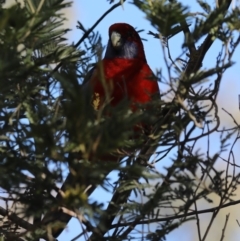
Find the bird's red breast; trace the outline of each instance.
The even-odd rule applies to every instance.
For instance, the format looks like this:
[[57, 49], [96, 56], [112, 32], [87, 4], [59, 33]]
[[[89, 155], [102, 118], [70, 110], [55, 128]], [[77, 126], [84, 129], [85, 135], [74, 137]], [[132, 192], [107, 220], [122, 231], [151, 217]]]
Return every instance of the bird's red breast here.
[[[114, 59], [103, 59], [99, 66], [95, 71], [91, 79], [91, 84], [93, 88], [94, 97], [93, 102], [96, 98], [100, 98], [96, 109], [100, 107], [105, 100], [106, 96], [106, 88], [104, 88], [106, 85], [108, 91], [110, 95], [111, 103], [113, 106], [117, 104], [125, 98], [129, 99], [132, 104], [136, 103], [143, 104], [151, 101], [151, 97], [155, 94], [159, 92], [158, 82], [154, 80], [154, 76], [150, 68], [147, 63], [141, 60], [137, 59], [126, 59], [116, 58]], [[101, 77], [101, 68], [103, 74]], [[102, 76], [102, 80], [100, 79]]]

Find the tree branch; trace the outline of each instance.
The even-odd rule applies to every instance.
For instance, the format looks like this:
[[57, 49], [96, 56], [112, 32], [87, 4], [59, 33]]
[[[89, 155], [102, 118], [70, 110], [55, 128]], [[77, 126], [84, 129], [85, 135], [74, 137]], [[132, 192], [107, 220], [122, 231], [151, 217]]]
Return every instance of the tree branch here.
[[[158, 218], [150, 220], [151, 219], [139, 221], [137, 224], [148, 224], [158, 222], [162, 222], [171, 221], [177, 219], [179, 219], [191, 216], [195, 216], [200, 214], [216, 212], [218, 209], [219, 211], [219, 206], [216, 207], [207, 209], [196, 211], [189, 212], [184, 214], [176, 215], [163, 218]], [[113, 224], [111, 227], [111, 229], [118, 227], [130, 226], [135, 225], [135, 221], [131, 222], [129, 222]], [[233, 201], [226, 204], [222, 205], [220, 209], [227, 208], [225, 207], [233, 206], [239, 204], [240, 204], [240, 200], [236, 200], [238, 201]]]
[[18, 217], [15, 213], [10, 213], [5, 209], [1, 207], [0, 208], [0, 215], [5, 216], [6, 216], [13, 222], [17, 224], [21, 227], [27, 230], [31, 230], [35, 227], [33, 225], [26, 221], [22, 218]]

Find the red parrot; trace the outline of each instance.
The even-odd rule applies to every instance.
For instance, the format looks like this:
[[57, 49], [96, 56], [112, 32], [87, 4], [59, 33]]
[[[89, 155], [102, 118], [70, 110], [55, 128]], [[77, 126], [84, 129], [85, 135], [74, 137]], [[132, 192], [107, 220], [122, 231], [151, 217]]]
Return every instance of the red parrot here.
[[[131, 25], [124, 23], [117, 23], [110, 26], [109, 31], [109, 39], [105, 55], [103, 59], [97, 67], [92, 72], [90, 79], [83, 84], [84, 91], [93, 93], [92, 102], [94, 109], [98, 110], [106, 100], [107, 96], [105, 87], [107, 86], [108, 93], [110, 98], [110, 104], [113, 106], [117, 105], [120, 101], [126, 98], [130, 101], [131, 109], [136, 112], [138, 104], [145, 104], [151, 101], [154, 96], [159, 96], [159, 88], [156, 79], [154, 79], [154, 75], [146, 61], [143, 44], [139, 35]], [[49, 213], [44, 216], [43, 223], [49, 223], [44, 221], [44, 219], [54, 221], [58, 220], [66, 224], [72, 217], [60, 211], [54, 212], [50, 213], [50, 220], [49, 217]], [[67, 185], [73, 186], [73, 178], [71, 174], [69, 174], [62, 188], [62, 190], [66, 189]], [[53, 236], [56, 237], [60, 235], [64, 228], [61, 227], [52, 229]], [[94, 188], [90, 188], [88, 194], [89, 196], [94, 189]], [[90, 184], [84, 183], [86, 187], [91, 184], [91, 180], [89, 180]], [[103, 84], [102, 78], [104, 78], [106, 84]], [[62, 198], [58, 194], [56, 198], [57, 199]], [[86, 181], [84, 177], [82, 178]]]
[[151, 101], [152, 97], [155, 95], [159, 95], [159, 89], [157, 81], [154, 81], [154, 76], [152, 71], [147, 63], [142, 42], [139, 35], [131, 25], [124, 23], [117, 23], [110, 26], [109, 31], [109, 41], [107, 46], [106, 53], [99, 68], [95, 69], [90, 80], [85, 85], [90, 85], [93, 90], [95, 103], [94, 106], [97, 110], [106, 99], [106, 94], [101, 79], [100, 68], [103, 68], [104, 78], [107, 86], [111, 94], [110, 99], [113, 106], [117, 104], [125, 98], [129, 98], [133, 110], [137, 109], [134, 104], [143, 104]]

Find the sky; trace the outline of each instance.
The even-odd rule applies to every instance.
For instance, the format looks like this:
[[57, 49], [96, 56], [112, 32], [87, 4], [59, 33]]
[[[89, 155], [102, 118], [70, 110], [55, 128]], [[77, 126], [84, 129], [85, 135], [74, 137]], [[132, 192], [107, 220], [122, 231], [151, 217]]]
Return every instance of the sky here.
[[[163, 56], [161, 44], [159, 40], [152, 37], [147, 34], [148, 31], [157, 32], [151, 25], [142, 12], [127, 0], [123, 7], [119, 7], [106, 16], [99, 24], [95, 30], [99, 31], [102, 37], [102, 43], [107, 45], [108, 37], [108, 29], [111, 24], [119, 22], [125, 22], [130, 24], [138, 29], [146, 29], [139, 36], [148, 40], [143, 42], [148, 63], [154, 72], [155, 70], [161, 68], [166, 71], [163, 60]], [[67, 36], [70, 42], [76, 42], [82, 37], [82, 32], [76, 28], [77, 21], [80, 21], [86, 29], [90, 28], [107, 9], [111, 6], [107, 0], [74, 0], [72, 6], [64, 12], [68, 20], [65, 27], [73, 29]], [[240, 68], [239, 61], [240, 51], [238, 50], [234, 57], [235, 65], [230, 69], [225, 72], [218, 97], [217, 101], [219, 106], [219, 110], [221, 121], [221, 126], [231, 127], [233, 124], [232, 119], [220, 109], [225, 107], [239, 121], [238, 96], [240, 93], [239, 68]], [[237, 241], [240, 234], [240, 228], [237, 226], [236, 219], [240, 219], [240, 211], [237, 211], [235, 206], [221, 212], [215, 225], [209, 235], [209, 240], [220, 240], [221, 230], [225, 220], [226, 213], [231, 213], [229, 223], [229, 227], [226, 231], [226, 240]], [[176, 230], [167, 236], [167, 241], [171, 241], [175, 240], [182, 241], [189, 241], [198, 240], [196, 235], [197, 231], [195, 222], [189, 222]], [[77, 220], [72, 219], [67, 228], [58, 239], [60, 241], [69, 241], [79, 234], [79, 224]], [[215, 63], [219, 48], [222, 45], [217, 40], [205, 57], [202, 68], [210, 68]], [[177, 57], [181, 50], [181, 45], [183, 41], [183, 34], [181, 33], [170, 40], [169, 44], [172, 56]], [[92, 194], [91, 199], [99, 200], [99, 196], [103, 202], [107, 202], [111, 196], [98, 189]], [[211, 152], [215, 153], [219, 147], [218, 135], [213, 135], [211, 139]], [[188, 5], [193, 13], [200, 10], [194, 0], [182, 0], [182, 3]], [[202, 229], [206, 228], [209, 220], [209, 213], [201, 216], [203, 222]], [[196, 147], [202, 150], [206, 147], [206, 139], [203, 139]], [[169, 155], [161, 164], [160, 169], [164, 166], [168, 166], [170, 159]], [[214, 202], [213, 206], [217, 205], [218, 198], [213, 195]], [[205, 202], [198, 204], [204, 209]], [[14, 0], [7, 0], [7, 4], [11, 4]], [[208, 1], [208, 3], [216, 4], [214, 0]], [[237, 5], [239, 3], [237, 0], [233, 2]], [[219, 162], [219, 168], [224, 167]], [[160, 85], [162, 91], [165, 87]], [[236, 197], [240, 196], [239, 190]], [[235, 150], [237, 154], [240, 154], [238, 150]]]
[[[139, 10], [138, 8], [126, 1], [123, 7], [119, 7], [106, 16], [95, 29], [101, 33], [103, 44], [107, 44], [108, 38], [108, 29], [111, 24], [119, 22], [125, 22], [130, 24], [138, 29], [146, 29], [139, 35], [149, 41], [144, 41], [144, 46], [147, 60], [153, 71], [160, 68], [164, 68], [162, 48], [159, 40], [153, 38], [147, 34], [148, 30], [156, 32], [156, 29], [154, 29], [146, 18], [144, 13]], [[226, 71], [224, 75], [217, 101], [219, 105], [221, 121], [221, 126], [232, 127], [232, 119], [222, 111], [221, 108], [225, 108], [230, 112], [239, 120], [238, 95], [240, 92], [239, 69], [239, 63], [238, 58], [239, 54], [239, 48], [234, 59], [236, 63], [231, 69]], [[72, 32], [68, 34], [70, 41], [76, 42], [81, 38], [82, 34], [76, 27], [76, 21], [80, 21], [86, 29], [90, 28], [98, 19], [111, 5], [105, 0], [75, 0], [71, 9], [67, 15]], [[198, 240], [196, 235], [197, 233], [195, 222], [191, 222], [179, 228], [167, 236], [167, 241], [177, 240], [182, 241]], [[235, 241], [240, 233], [240, 229], [237, 225], [235, 220], [240, 218], [240, 212], [233, 211], [232, 218], [230, 215], [229, 228], [226, 232], [226, 240]], [[226, 211], [221, 212], [207, 240], [219, 240], [221, 234], [220, 230], [222, 229], [225, 219], [226, 212], [232, 212], [235, 208], [231, 208]], [[221, 42], [216, 41], [206, 56], [204, 60], [202, 68], [209, 68], [214, 66]], [[79, 224], [77, 220], [72, 219], [68, 226], [68, 230], [59, 237], [59, 241], [63, 241], [70, 240], [79, 233]], [[181, 50], [181, 45], [183, 41], [183, 34], [181, 33], [170, 40], [169, 46], [173, 57], [177, 57]], [[98, 200], [100, 196], [103, 202], [107, 202], [111, 196], [98, 189], [90, 198]], [[211, 152], [214, 153], [219, 149], [218, 135], [213, 135], [211, 139]], [[182, 0], [182, 2], [190, 7], [193, 12], [200, 11], [195, 1]], [[206, 228], [209, 220], [209, 213], [201, 216], [203, 222], [202, 229]], [[197, 145], [202, 151], [206, 146], [206, 139], [204, 139]], [[160, 163], [163, 166], [168, 166], [170, 159], [170, 155], [165, 161]], [[213, 195], [214, 205], [217, 205], [218, 198]], [[203, 209], [207, 203], [203, 202], [199, 204]], [[222, 165], [220, 162], [219, 166], [221, 169]], [[164, 87], [160, 86], [161, 91]]]

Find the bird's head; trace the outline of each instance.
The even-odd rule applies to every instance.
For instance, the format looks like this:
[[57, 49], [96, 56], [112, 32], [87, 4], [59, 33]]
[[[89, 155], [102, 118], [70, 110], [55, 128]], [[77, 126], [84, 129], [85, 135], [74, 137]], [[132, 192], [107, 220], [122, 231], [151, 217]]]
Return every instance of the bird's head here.
[[137, 58], [146, 61], [143, 45], [140, 37], [136, 30], [130, 25], [125, 23], [116, 23], [112, 25], [111, 25], [109, 29], [109, 39], [107, 48], [105, 56], [105, 58], [109, 59], [116, 58], [133, 59]]

